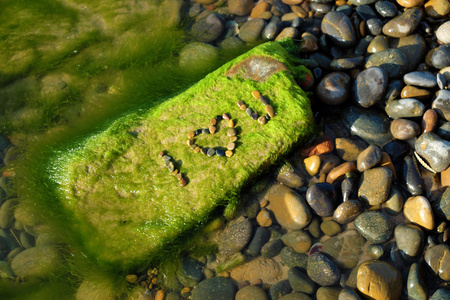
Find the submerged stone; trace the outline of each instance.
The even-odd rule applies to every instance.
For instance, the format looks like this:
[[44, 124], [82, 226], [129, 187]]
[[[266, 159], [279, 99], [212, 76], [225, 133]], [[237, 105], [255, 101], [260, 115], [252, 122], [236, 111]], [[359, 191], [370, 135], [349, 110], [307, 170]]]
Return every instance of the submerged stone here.
[[[62, 205], [74, 219], [72, 226], [83, 242], [85, 252], [101, 261], [112, 262], [127, 266], [134, 265], [154, 254], [178, 237], [206, 221], [219, 205], [226, 205], [225, 214], [230, 216], [237, 204], [239, 190], [258, 173], [272, 164], [276, 159], [313, 132], [313, 119], [309, 101], [306, 95], [296, 83], [302, 81], [305, 75], [312, 77], [311, 73], [303, 66], [295, 66], [286, 48], [293, 48], [289, 41], [282, 43], [267, 43], [259, 46], [223, 66], [184, 92], [148, 110], [137, 110], [112, 122], [104, 131], [94, 133], [68, 146], [67, 151], [55, 153], [48, 163], [56, 193]], [[227, 158], [216, 156], [206, 157], [192, 151], [186, 151], [185, 139], [188, 133], [204, 126], [212, 118], [225, 112], [239, 120], [239, 146], [235, 155]], [[264, 127], [247, 116], [236, 105], [237, 100], [246, 98], [256, 88], [266, 95], [277, 114]], [[199, 135], [196, 140], [198, 144], [209, 148], [228, 144], [227, 128], [218, 128], [215, 134]], [[173, 157], [174, 166], [189, 183], [181, 188], [176, 176], [169, 176], [163, 160], [157, 155], [162, 151]], [[140, 133], [134, 136], [127, 133], [134, 131]]]

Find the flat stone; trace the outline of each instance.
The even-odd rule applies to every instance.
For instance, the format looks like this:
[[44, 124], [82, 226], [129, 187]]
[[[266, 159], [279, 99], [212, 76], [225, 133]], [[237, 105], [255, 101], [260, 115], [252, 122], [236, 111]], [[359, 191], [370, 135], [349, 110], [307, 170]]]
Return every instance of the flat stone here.
[[397, 3], [403, 7], [404, 7], [408, 8], [421, 6], [423, 4], [424, 0], [397, 0]]
[[364, 62], [364, 57], [362, 56], [358, 56], [354, 57], [348, 57], [336, 58], [332, 60], [330, 64], [330, 68], [335, 71], [346, 71], [357, 68], [357, 67], [361, 66]]
[[360, 292], [367, 297], [373, 299], [399, 299], [402, 293], [403, 281], [401, 274], [396, 268], [383, 261], [375, 260], [366, 262], [359, 266], [357, 274], [357, 287]]
[[341, 275], [341, 271], [333, 261], [326, 255], [320, 252], [316, 252], [309, 256], [308, 260], [307, 269], [307, 274], [313, 281], [322, 286], [331, 286], [336, 284], [339, 282]]
[[421, 196], [417, 196], [408, 198], [404, 205], [404, 209], [403, 212], [406, 218], [410, 221], [422, 227], [427, 230], [433, 230], [435, 225], [433, 211], [429, 202], [425, 197]]
[[365, 143], [360, 140], [349, 138], [336, 138], [335, 141], [335, 146], [336, 152], [339, 157], [340, 158], [345, 161], [355, 161], [360, 153], [366, 148], [366, 147]]
[[278, 223], [284, 228], [291, 230], [297, 230], [306, 227], [309, 223], [312, 217], [312, 215], [308, 205], [304, 199], [297, 193], [285, 186], [281, 185], [275, 185], [269, 190], [267, 198], [270, 203], [269, 208], [273, 213]]
[[395, 17], [383, 26], [383, 33], [388, 36], [396, 38], [404, 37], [410, 35], [417, 27], [423, 16], [423, 11], [419, 8], [413, 8], [408, 10], [396, 17]]
[[249, 219], [242, 217], [240, 217], [227, 224], [223, 230], [218, 234], [217, 240], [219, 248], [219, 252], [226, 255], [230, 255], [238, 252], [242, 250], [248, 243], [252, 235], [253, 229], [252, 225]]
[[215, 277], [201, 281], [193, 290], [192, 293], [192, 300], [234, 300], [236, 293], [236, 288], [234, 284], [230, 279], [223, 277]]
[[278, 182], [282, 183], [282, 184], [291, 188], [298, 188], [304, 185], [305, 184], [305, 180], [297, 174], [290, 163], [286, 162], [282, 166], [279, 170], [276, 177]]
[[336, 222], [332, 220], [327, 220], [323, 222], [322, 222], [320, 226], [320, 228], [325, 235], [332, 237], [341, 232], [341, 226]]
[[370, 67], [361, 72], [356, 79], [353, 90], [355, 98], [358, 104], [365, 108], [372, 106], [381, 100], [383, 96], [387, 86], [388, 78], [388, 74], [383, 68], [379, 67]]
[[450, 281], [450, 250], [448, 246], [444, 244], [441, 244], [434, 246], [427, 249], [424, 256], [425, 261], [430, 268], [431, 268], [435, 275], [439, 276], [443, 280]]
[[448, 121], [450, 121], [450, 91], [448, 90], [439, 90], [436, 94], [436, 98], [433, 100], [432, 107], [439, 115], [441, 117]]
[[385, 109], [386, 113], [393, 119], [400, 118], [406, 118], [419, 117], [423, 116], [425, 110], [425, 106], [419, 101], [415, 99], [411, 98], [407, 98], [403, 99], [397, 100], [392, 100], [387, 103]]
[[415, 71], [405, 74], [403, 77], [404, 82], [408, 85], [412, 85], [421, 87], [432, 88], [436, 86], [437, 85], [436, 76], [431, 73], [432, 72], [426, 71]]
[[358, 263], [360, 257], [362, 253], [363, 246], [366, 242], [364, 238], [357, 231], [353, 229], [348, 229], [341, 233], [336, 236], [330, 238], [323, 242], [322, 247], [322, 252], [326, 253], [334, 258], [336, 262], [340, 268], [350, 269], [355, 267]]
[[361, 214], [355, 219], [354, 224], [359, 233], [371, 243], [382, 243], [388, 241], [392, 235], [393, 229], [392, 223], [388, 217], [381, 212], [375, 211], [368, 211]]
[[406, 57], [400, 50], [396, 49], [390, 49], [382, 51], [373, 54], [367, 59], [365, 65], [365, 69], [378, 66], [384, 69], [387, 73], [389, 78], [398, 78], [405, 74], [408, 69], [408, 61]]
[[372, 206], [381, 204], [386, 201], [388, 197], [390, 192], [390, 188], [393, 178], [392, 171], [387, 168], [383, 167], [379, 167], [370, 169], [363, 172], [361, 179], [360, 187], [358, 191], [358, 196], [367, 203]]
[[406, 224], [402, 223], [397, 225], [394, 231], [394, 234], [397, 246], [400, 252], [405, 258], [409, 259], [414, 258], [422, 254], [422, 252], [425, 240], [425, 236], [421, 228], [415, 225], [411, 224]]
[[436, 133], [428, 132], [423, 134], [419, 137], [415, 143], [415, 149], [419, 155], [425, 159], [433, 170], [437, 172], [441, 172], [448, 168], [450, 164], [450, 142], [442, 139]]
[[321, 28], [322, 32], [330, 38], [331, 42], [337, 46], [348, 48], [354, 45], [356, 40], [356, 36], [354, 31], [353, 26], [349, 18], [344, 14], [340, 12], [328, 12], [324, 17], [321, 24]]
[[321, 287], [317, 290], [316, 294], [316, 298], [317, 300], [321, 300], [338, 299], [341, 289], [340, 287]]

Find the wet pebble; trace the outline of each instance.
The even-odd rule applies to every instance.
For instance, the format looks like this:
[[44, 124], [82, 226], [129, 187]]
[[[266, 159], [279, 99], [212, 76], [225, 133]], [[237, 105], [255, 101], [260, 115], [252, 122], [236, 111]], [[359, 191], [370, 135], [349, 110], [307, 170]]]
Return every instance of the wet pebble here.
[[337, 284], [339, 281], [341, 276], [341, 272], [337, 265], [326, 255], [319, 252], [315, 252], [308, 258], [307, 267], [307, 273], [310, 279], [322, 286], [331, 286]]
[[240, 290], [236, 293], [235, 300], [269, 300], [269, 298], [266, 292], [260, 287], [252, 285], [251, 285], [238, 289]]
[[278, 255], [281, 251], [285, 245], [281, 239], [275, 239], [266, 243], [261, 249], [261, 255], [265, 258], [272, 258]]
[[365, 108], [367, 108], [373, 105], [382, 99], [387, 86], [388, 78], [386, 71], [380, 67], [370, 67], [360, 73], [356, 79], [354, 86], [354, 95], [356, 100], [358, 104]]
[[420, 173], [417, 167], [412, 155], [407, 155], [404, 159], [402, 167], [402, 176], [401, 180], [408, 190], [412, 195], [419, 195], [423, 193], [424, 184]]
[[448, 246], [444, 244], [440, 244], [435, 246], [428, 248], [425, 253], [424, 258], [428, 266], [431, 268], [435, 275], [439, 276], [443, 280], [450, 281], [450, 250]]
[[331, 237], [341, 232], [341, 228], [339, 224], [336, 222], [332, 220], [328, 220], [321, 223], [320, 228], [324, 234]]
[[293, 291], [306, 293], [307, 294], [314, 294], [314, 293], [316, 289], [316, 283], [310, 279], [306, 273], [299, 268], [297, 267], [293, 267], [289, 269], [288, 274], [288, 279]]
[[440, 90], [436, 93], [436, 97], [433, 101], [432, 104], [432, 108], [438, 113], [440, 117], [448, 121], [450, 121], [450, 90]]
[[204, 264], [196, 259], [189, 257], [184, 257], [181, 262], [181, 265], [177, 272], [177, 277], [181, 284], [185, 286], [192, 287], [196, 286], [203, 278], [204, 274], [203, 275], [203, 270]]
[[381, 152], [380, 148], [375, 145], [371, 145], [368, 147], [359, 154], [357, 158], [357, 164], [356, 164], [358, 171], [362, 173], [363, 172], [373, 167], [379, 163], [380, 163], [381, 159]]
[[349, 92], [350, 78], [347, 74], [339, 72], [334, 72], [324, 76], [317, 86], [316, 91], [317, 96], [325, 103], [329, 105], [338, 105], [343, 103], [347, 99]]
[[440, 198], [438, 202], [437, 208], [439, 213], [440, 213], [448, 220], [450, 220], [450, 187], [448, 187], [444, 192]]
[[257, 228], [253, 236], [248, 245], [247, 251], [246, 252], [251, 256], [256, 256], [260, 254], [261, 248], [262, 248], [264, 244], [268, 242], [270, 238], [270, 233], [268, 229], [263, 227], [257, 227]]
[[219, 242], [218, 247], [219, 252], [223, 254], [228, 255], [236, 253], [242, 250], [248, 243], [251, 237], [253, 232], [253, 228], [251, 223], [249, 219], [242, 217], [240, 217], [227, 224], [223, 230], [219, 233], [218, 238]]
[[405, 86], [402, 90], [400, 94], [401, 99], [402, 98], [413, 98], [422, 102], [429, 100], [431, 97], [431, 92], [428, 90], [419, 88], [412, 86]]
[[289, 280], [285, 279], [287, 280], [282, 280], [274, 284], [270, 287], [268, 291], [269, 299], [279, 299], [288, 294], [292, 291], [292, 288], [289, 283]]
[[330, 68], [335, 71], [346, 71], [354, 69], [360, 66], [364, 63], [364, 57], [360, 56], [355, 56], [357, 57], [350, 57], [336, 58], [332, 60], [330, 64]]
[[312, 244], [312, 241], [310, 236], [305, 232], [300, 230], [295, 230], [297, 231], [292, 231], [285, 234], [281, 237], [281, 241], [282, 240], [284, 244], [290, 247], [299, 253], [306, 253], [310, 248]]
[[445, 122], [438, 128], [437, 133], [440, 137], [446, 140], [450, 140], [450, 122]]
[[388, 217], [381, 212], [375, 211], [369, 211], [361, 214], [355, 219], [354, 224], [359, 233], [371, 243], [382, 243], [387, 241], [392, 236], [393, 228], [392, 222], [390, 221]]
[[410, 221], [416, 224], [421, 226], [427, 230], [433, 230], [435, 225], [433, 211], [429, 202], [426, 197], [420, 196], [416, 196], [414, 197], [410, 197], [405, 203], [403, 212], [406, 218]]
[[431, 132], [428, 132], [423, 134], [419, 137], [415, 143], [415, 149], [418, 154], [425, 159], [433, 170], [437, 172], [441, 172], [448, 168], [450, 164], [450, 141], [444, 140], [436, 134]]
[[434, 67], [438, 69], [442, 69], [447, 67], [450, 66], [450, 44], [446, 44], [444, 45], [440, 45], [434, 52], [431, 56], [431, 62]]
[[416, 71], [405, 74], [403, 77], [404, 82], [408, 85], [410, 85], [422, 87], [431, 88], [435, 87], [437, 84], [436, 78], [431, 72], [427, 71]]
[[358, 196], [364, 201], [370, 205], [378, 205], [386, 201], [389, 195], [390, 191], [390, 187], [393, 180], [392, 171], [387, 168], [383, 167], [376, 167], [378, 168], [368, 169], [362, 174], [361, 179], [360, 187], [358, 191]]
[[321, 25], [321, 29], [324, 34], [330, 39], [332, 43], [338, 46], [346, 48], [350, 47], [354, 45], [356, 40], [356, 35], [354, 31], [352, 23], [348, 17], [344, 14], [340, 12], [328, 12], [323, 19]]
[[381, 35], [378, 35], [371, 41], [367, 47], [367, 52], [370, 53], [376, 53], [389, 49], [388, 40], [385, 36]]
[[316, 155], [314, 155], [304, 159], [303, 163], [305, 168], [309, 175], [313, 176], [317, 174], [320, 168], [321, 164], [321, 160], [320, 156]]
[[378, 259], [382, 256], [384, 255], [384, 249], [382, 245], [372, 244], [367, 247], [367, 251], [373, 258]]
[[387, 102], [385, 109], [386, 112], [392, 119], [403, 118], [422, 117], [425, 111], [425, 107], [424, 104], [417, 100], [412, 98], [404, 98], [406, 99], [394, 100]]
[[281, 27], [281, 23], [277, 21], [271, 21], [265, 26], [263, 31], [262, 33], [262, 37], [267, 40], [272, 40], [276, 38], [280, 31]]
[[223, 277], [215, 277], [201, 281], [193, 290], [192, 293], [192, 300], [230, 300], [235, 298], [236, 292], [236, 288], [234, 284], [230, 279]]
[[391, 126], [391, 132], [394, 138], [401, 140], [407, 140], [419, 135], [420, 131], [420, 126], [415, 122], [405, 119], [396, 119], [392, 121]]
[[228, 8], [230, 12], [230, 13], [234, 14], [238, 16], [242, 16], [246, 15], [250, 13], [254, 6], [254, 1], [252, 0], [228, 0]]
[[295, 252], [292, 248], [288, 247], [285, 247], [281, 250], [280, 255], [281, 261], [283, 265], [290, 267], [294, 267], [296, 266], [301, 268], [306, 269], [307, 265], [308, 256], [306, 254]]
[[384, 69], [387, 73], [389, 78], [398, 78], [406, 73], [408, 66], [408, 61], [406, 57], [400, 50], [396, 49], [389, 49], [375, 53], [368, 57], [365, 66], [367, 68], [374, 67], [378, 66]]
[[341, 224], [345, 224], [349, 223], [355, 219], [364, 209], [362, 205], [358, 200], [354, 200], [350, 199], [340, 204], [335, 210], [333, 214], [333, 220]]
[[[436, 36], [438, 39], [440, 41], [444, 44], [450, 44], [450, 21], [448, 21], [439, 26], [439, 27], [436, 32]], [[450, 6], [450, 4], [447, 3], [448, 6]]]
[[396, 240], [397, 247], [402, 255], [407, 259], [411, 259], [417, 257], [422, 254], [422, 252], [425, 240], [425, 236], [421, 228], [415, 225], [411, 224], [406, 224], [402, 223], [397, 225], [394, 231], [394, 235]]
[[396, 5], [389, 1], [376, 1], [375, 4], [375, 8], [379, 14], [383, 17], [387, 18], [391, 18], [397, 15], [397, 10]]
[[376, 36], [380, 35], [382, 33], [382, 29], [383, 23], [377, 18], [372, 18], [368, 20], [366, 24], [369, 31], [371, 35]]
[[360, 140], [359, 140], [352, 138], [336, 138], [335, 141], [335, 146], [336, 152], [339, 157], [340, 158], [345, 161], [355, 161], [360, 153], [366, 148], [366, 147], [365, 143]]
[[332, 215], [334, 210], [334, 204], [336, 200], [336, 192], [332, 184], [326, 183], [316, 183], [308, 188], [306, 195], [307, 202], [317, 215], [324, 217]]
[[256, 218], [258, 225], [260, 225], [262, 227], [268, 227], [272, 225], [272, 220], [270, 216], [270, 213], [266, 210], [261, 210], [258, 214]]
[[252, 20], [251, 20], [244, 23], [241, 27], [239, 33], [239, 38], [245, 42], [249, 43], [253, 43], [258, 41], [262, 36], [262, 33], [265, 26], [265, 22], [263, 19], [257, 18]]
[[210, 14], [197, 20], [193, 25], [191, 31], [192, 36], [199, 42], [208, 43], [215, 41], [221, 35], [224, 30], [224, 20], [220, 15], [215, 13]]
[[412, 8], [395, 17], [388, 22], [383, 26], [383, 33], [388, 36], [396, 38], [404, 37], [410, 35], [418, 26], [423, 16], [423, 11], [419, 8]]

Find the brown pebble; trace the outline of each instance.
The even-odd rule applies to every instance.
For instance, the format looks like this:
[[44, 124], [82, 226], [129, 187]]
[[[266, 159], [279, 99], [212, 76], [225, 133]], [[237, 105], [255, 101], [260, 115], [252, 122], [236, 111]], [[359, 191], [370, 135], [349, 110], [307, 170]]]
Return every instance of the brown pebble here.
[[251, 285], [256, 286], [262, 286], [263, 283], [261, 279], [259, 278], [257, 279], [253, 279], [255, 280], [251, 281]]
[[212, 125], [216, 125], [217, 124], [217, 120], [215, 118], [211, 118], [210, 120], [210, 124]]
[[194, 144], [194, 140], [193, 139], [189, 139], [188, 141], [187, 139], [187, 144], [188, 146], [192, 146]]
[[194, 150], [195, 153], [201, 152], [199, 151], [201, 150], [200, 147], [197, 146]]
[[422, 131], [425, 132], [433, 132], [436, 128], [438, 124], [438, 116], [437, 112], [433, 109], [429, 109], [424, 113], [423, 117], [421, 125], [422, 125]]
[[234, 142], [238, 139], [237, 136], [234, 136], [230, 137], [230, 142]]
[[245, 111], [247, 108], [248, 107], [244, 104], [240, 106], [240, 110]]
[[426, 101], [431, 98], [431, 92], [427, 90], [412, 86], [405, 86], [402, 90], [400, 96], [402, 99], [405, 98], [413, 98], [420, 101]]
[[164, 155], [164, 151], [161, 151], [158, 155], [159, 157], [163, 157]]
[[181, 296], [186, 297], [187, 297], [190, 292], [191, 292], [191, 288], [186, 286], [187, 287], [183, 287], [180, 292]]
[[192, 139], [195, 135], [195, 133], [196, 132], [192, 131], [188, 133], [188, 139]]
[[252, 91], [252, 96], [256, 99], [258, 99], [260, 96], [260, 92], [256, 90]]
[[274, 116], [274, 110], [272, 106], [270, 105], [265, 105], [265, 110], [267, 113], [272, 119]]
[[311, 146], [308, 147], [301, 150], [301, 152], [302, 156], [307, 157], [314, 155], [319, 155], [329, 153], [333, 151], [334, 149], [334, 143], [332, 139], [330, 138], [326, 138], [321, 140]]
[[209, 128], [210, 133], [213, 134], [216, 132], [216, 127], [214, 125], [210, 125]]
[[346, 162], [334, 168], [328, 173], [326, 181], [327, 182], [331, 184], [337, 179], [344, 176], [348, 172], [356, 172], [356, 167], [355, 163], [352, 161], [350, 162]]
[[230, 150], [234, 150], [235, 148], [235, 143], [231, 142], [229, 144], [228, 142], [227, 149]]
[[258, 122], [263, 125], [267, 122], [267, 119], [263, 116], [262, 116], [258, 118]]
[[230, 128], [233, 128], [234, 126], [235, 125], [233, 120], [231, 119], [230, 119], [228, 124]]
[[176, 169], [171, 173], [176, 176], [177, 175], [179, 171]]
[[182, 178], [181, 181], [180, 185], [183, 186], [185, 186], [187, 184], [187, 180], [184, 178]]
[[217, 276], [222, 277], [228, 278], [230, 277], [230, 273], [228, 271], [225, 271], [218, 273]]
[[228, 158], [229, 157], [233, 156], [233, 151], [231, 150], [227, 150], [226, 152], [225, 150], [225, 154]]
[[450, 167], [448, 167], [448, 168], [440, 173], [441, 185], [444, 187], [449, 187], [450, 185]]
[[178, 180], [182, 180], [183, 178], [181, 173], [178, 173], [176, 176]]
[[236, 136], [237, 134], [237, 130], [234, 128], [230, 128], [227, 132], [227, 134], [229, 137]]
[[247, 280], [243, 280], [245, 281], [240, 281], [237, 286], [238, 287], [238, 291], [239, 290], [245, 287], [250, 285], [250, 282]]
[[362, 37], [365, 37], [366, 35], [366, 23], [363, 19], [359, 25], [359, 30]]
[[240, 99], [237, 103], [237, 106], [240, 107], [245, 104], [244, 103], [242, 100], [241, 101]]
[[259, 99], [263, 105], [269, 105], [269, 101], [264, 96], [260, 96]]
[[391, 159], [389, 155], [385, 152], [381, 152], [381, 158], [380, 165], [381, 167], [385, 167], [391, 170], [393, 175], [393, 178], [396, 178], [396, 173], [395, 168]]
[[227, 114], [223, 113], [222, 117], [224, 118], [222, 119], [229, 120], [230, 120], [230, 118]]
[[266, 199], [263, 199], [260, 203], [260, 207], [262, 208], [266, 207], [269, 203], [270, 202]]
[[272, 224], [272, 220], [270, 214], [267, 210], [264, 209], [259, 212], [256, 219], [258, 224], [262, 227], [270, 227]]
[[321, 183], [325, 183], [326, 181], [326, 176], [327, 178], [326, 174], [320, 174], [320, 176], [318, 182]]

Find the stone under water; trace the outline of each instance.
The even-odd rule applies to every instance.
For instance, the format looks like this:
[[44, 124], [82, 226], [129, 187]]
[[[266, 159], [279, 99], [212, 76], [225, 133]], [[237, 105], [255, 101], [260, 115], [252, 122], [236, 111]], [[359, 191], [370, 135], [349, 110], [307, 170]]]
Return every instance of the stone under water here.
[[[91, 134], [55, 153], [48, 165], [58, 198], [71, 217], [68, 221], [79, 236], [84, 248], [83, 252], [101, 261], [127, 266], [136, 265], [174, 242], [180, 234], [186, 234], [209, 219], [217, 207], [225, 207], [225, 214], [231, 216], [238, 203], [239, 191], [255, 177], [293, 147], [311, 135], [314, 123], [309, 101], [305, 93], [299, 86], [306, 80], [312, 78], [311, 72], [297, 62], [288, 52], [293, 47], [291, 42], [262, 44], [221, 67], [182, 93], [161, 103], [157, 106], [125, 115], [109, 124], [105, 130]], [[203, 155], [186, 144], [189, 132], [209, 127], [210, 119], [225, 113], [234, 121], [238, 137], [232, 157]], [[230, 139], [227, 135], [228, 123], [223, 120], [216, 125], [217, 129], [214, 134], [200, 134], [195, 137], [195, 143], [201, 148], [225, 149]], [[265, 116], [265, 107], [251, 94], [256, 89], [269, 100], [276, 114], [263, 125], [248, 116], [235, 105], [240, 99], [260, 115]], [[173, 165], [186, 181], [184, 186], [180, 186], [180, 180], [166, 169], [164, 158], [158, 156], [161, 151], [172, 158]]]

